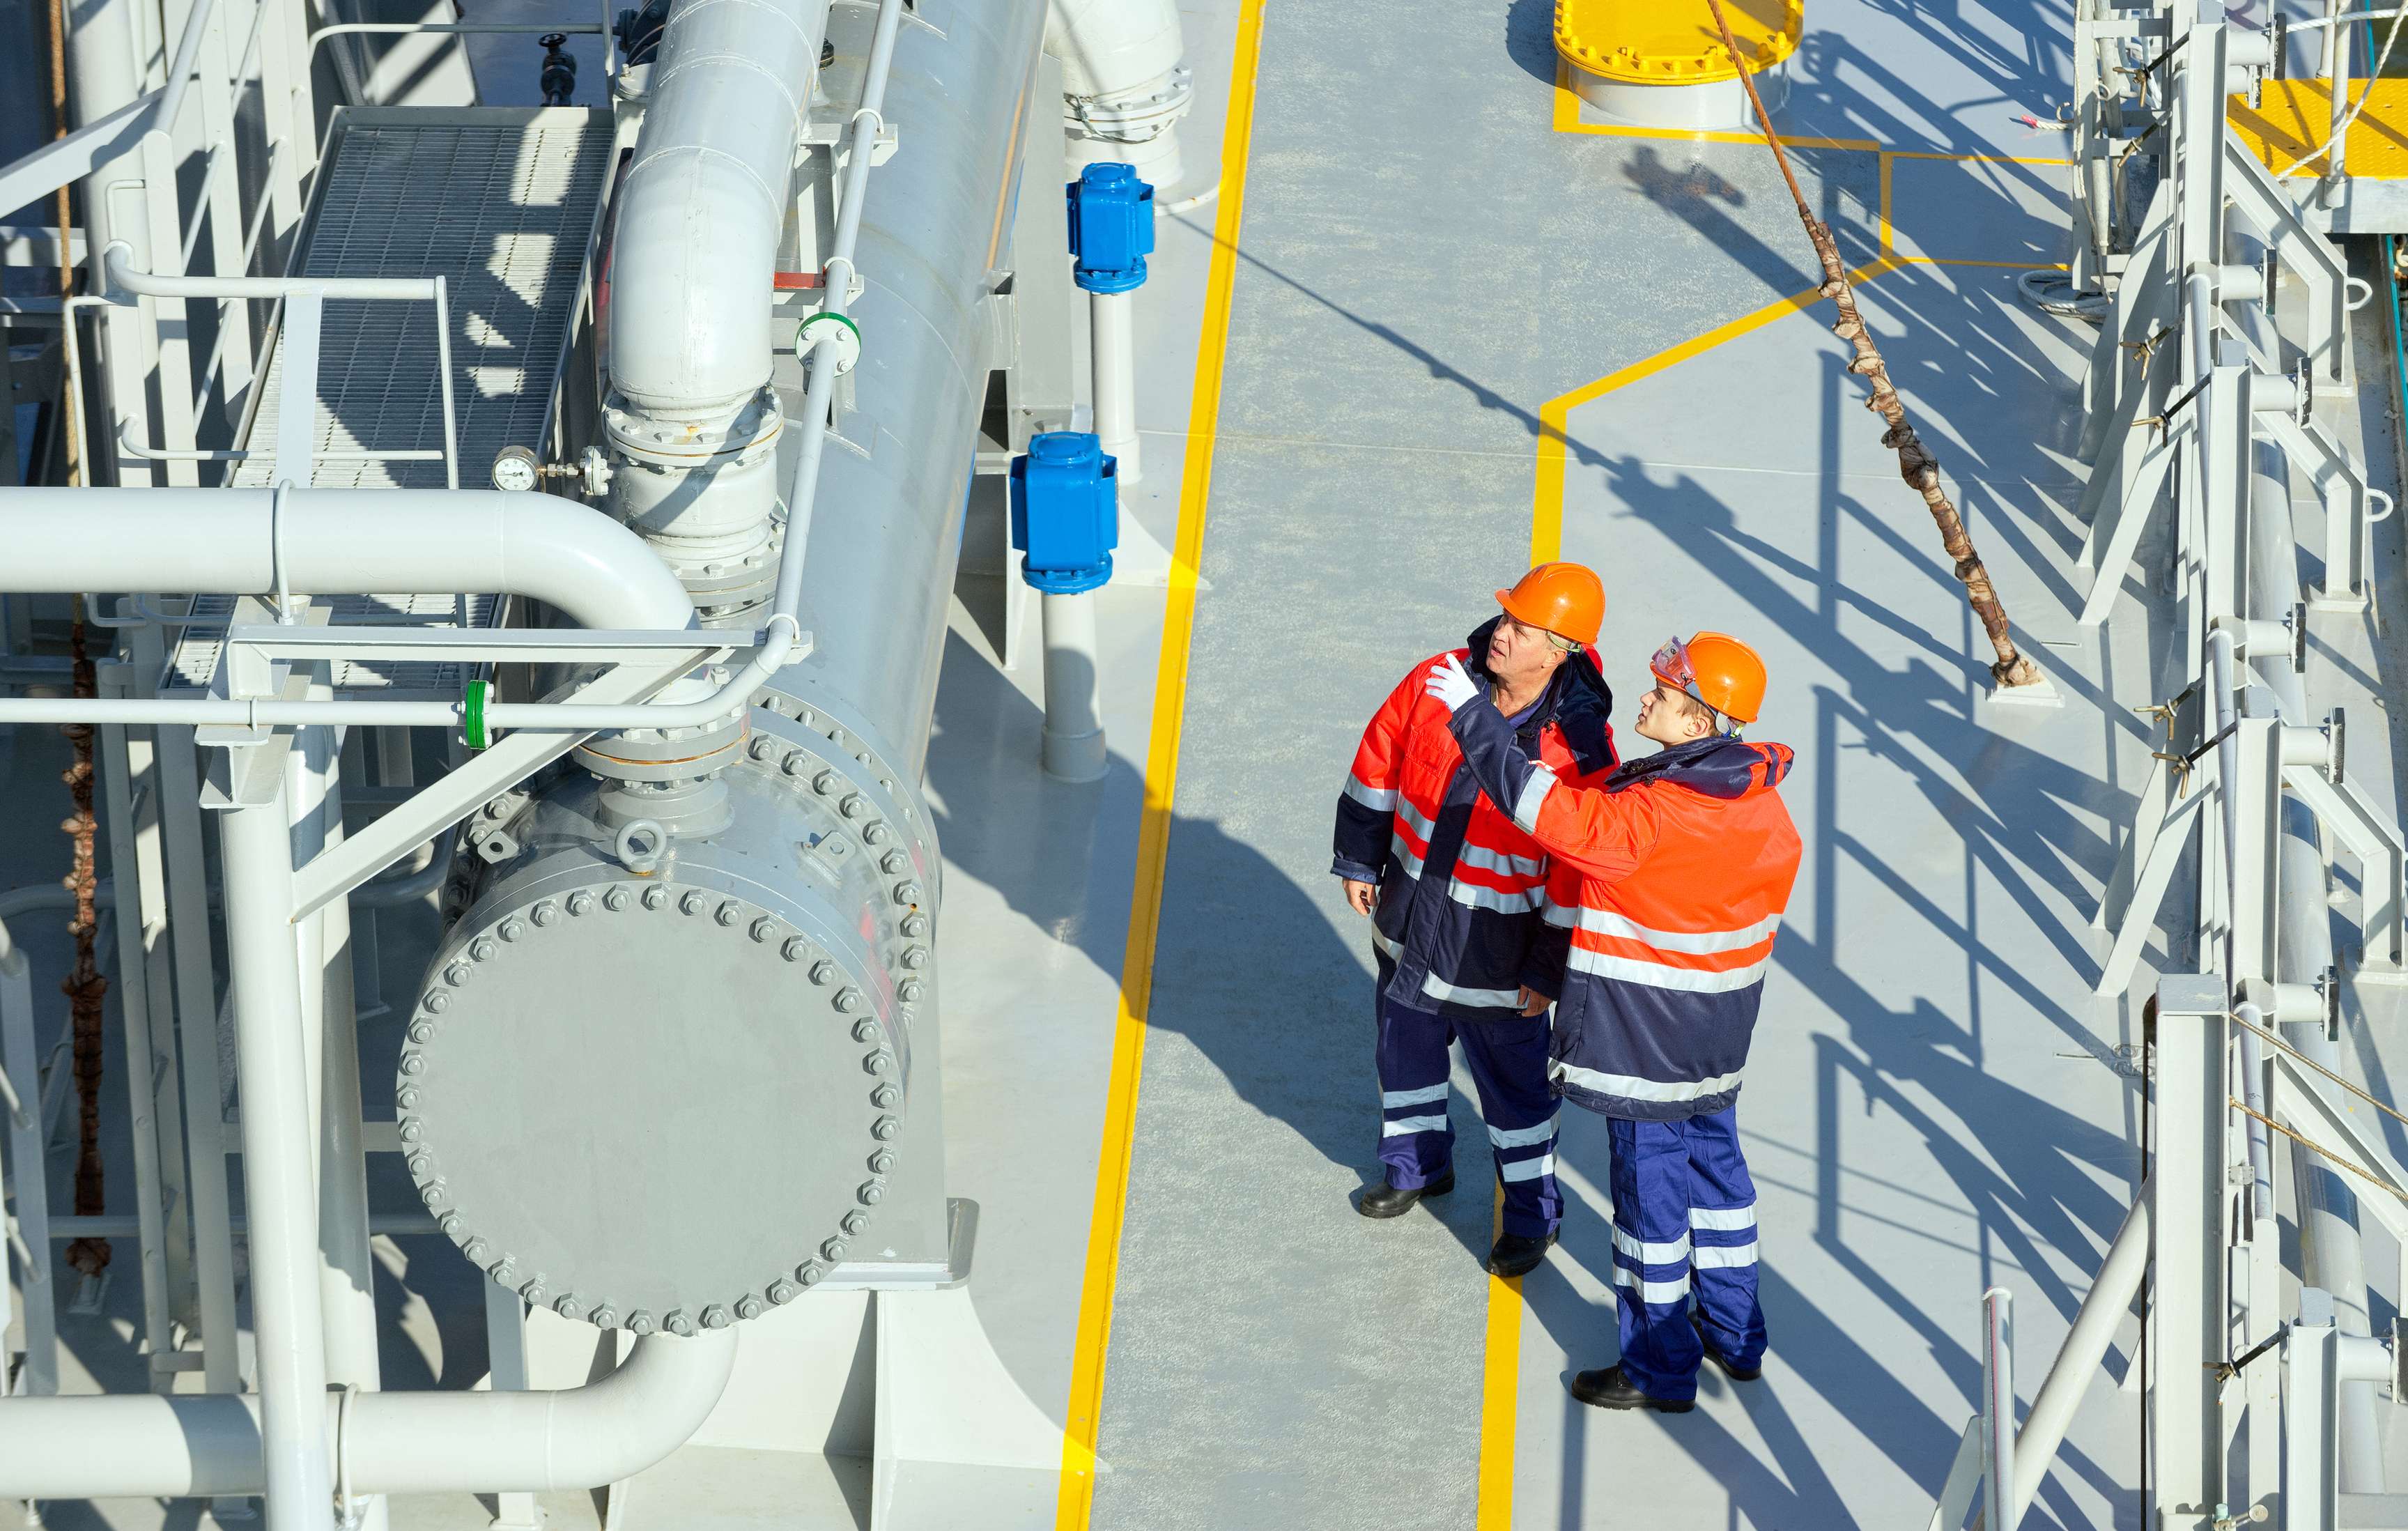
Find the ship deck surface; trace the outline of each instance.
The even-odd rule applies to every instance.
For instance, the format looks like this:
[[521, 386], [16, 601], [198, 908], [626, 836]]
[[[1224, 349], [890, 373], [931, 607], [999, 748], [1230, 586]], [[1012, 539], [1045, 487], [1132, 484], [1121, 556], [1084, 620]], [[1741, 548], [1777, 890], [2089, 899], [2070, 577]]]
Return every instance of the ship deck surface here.
[[[2064, 10], [2014, 0], [1932, 9], [1817, 0], [1783, 121], [1808, 195], [1857, 265], [1865, 309], [2059, 708], [1988, 703], [1980, 631], [1828, 327], [1804, 237], [1762, 142], [1609, 130], [1559, 88], [1541, 0], [1482, 7], [1398, 0], [1381, 7], [1212, 0], [1186, 11], [1199, 104], [1184, 129], [1191, 164], [1210, 165], [1236, 75], [1253, 107], [1227, 135], [1221, 202], [1166, 221], [1139, 317], [1144, 474], [1128, 505], [1154, 539], [1194, 560], [1160, 587], [1115, 584], [1099, 596], [1110, 777], [1081, 788], [1039, 777], [1038, 666], [1000, 670], [988, 627], [958, 610], [927, 774], [949, 866], [943, 934], [950, 1190], [982, 1206], [973, 1299], [1003, 1363], [1034, 1405], [1096, 1448], [1058, 1522], [1103, 1528], [1921, 1525], [1975, 1404], [1979, 1295], [2012, 1288], [2026, 1399], [2055, 1352], [2139, 1180], [2138, 999], [2093, 997], [2102, 942], [2086, 925], [2149, 755], [2170, 638], [2140, 574], [2104, 629], [2075, 625], [2078, 379], [2093, 331], [2022, 305], [2015, 276], [2063, 257], [2063, 140], [2013, 122], [2065, 98]], [[1459, 1069], [1454, 1109], [1465, 1189], [1390, 1223], [1355, 1217], [1349, 1197], [1378, 1176], [1369, 945], [1327, 871], [1331, 804], [1361, 723], [1413, 662], [1458, 642], [1527, 562], [1559, 555], [1593, 564], [1609, 586], [1601, 656], [1625, 743], [1647, 654], [1671, 631], [1730, 629], [1765, 651], [1774, 691], [1755, 737], [1790, 744], [1805, 865], [1779, 941], [1739, 1118], [1758, 1183], [1770, 1361], [1760, 1384], [1705, 1380], [1693, 1415], [1603, 1415], [1570, 1402], [1560, 1380], [1614, 1354], [1603, 1123], [1568, 1109], [1557, 1160], [1570, 1206], [1560, 1248], [1520, 1283], [1491, 1281], [1484, 1140]], [[631, 1524], [812, 1524], [860, 1504], [862, 1475], [806, 1457], [690, 1448], [638, 1484]], [[2121, 1387], [2137, 1325], [2128, 1321], [2028, 1524], [2137, 1527], [2138, 1392]], [[476, 1374], [475, 1282], [437, 1239], [386, 1242], [389, 1379], [461, 1386]], [[2347, 668], [2310, 701], [2374, 719], [2401, 658], [2364, 618], [2329, 616], [2315, 633]], [[82, 1320], [67, 1332], [87, 1379], [137, 1386], [116, 1326]], [[7, 881], [31, 881], [63, 859], [39, 806], [6, 849]], [[21, 730], [10, 780], [21, 801], [46, 803], [54, 749]], [[2352, 735], [2353, 771], [2390, 791], [2394, 740], [2375, 727]], [[472, 1501], [397, 1501], [396, 1525], [483, 1524]], [[2376, 564], [2397, 610], [2398, 522], [2378, 529]], [[992, 1524], [1054, 1524], [1051, 1493]], [[105, 1507], [106, 1524], [157, 1524], [151, 1507]], [[576, 1495], [546, 1500], [563, 1524], [593, 1519]], [[387, 969], [407, 984], [418, 953], [392, 940]], [[2387, 479], [2392, 440], [2371, 434], [2364, 453]], [[2391, 1271], [2387, 1240], [2370, 1229], [2368, 1268]], [[2386, 1062], [2370, 1041], [2354, 1063], [2379, 1084]]]

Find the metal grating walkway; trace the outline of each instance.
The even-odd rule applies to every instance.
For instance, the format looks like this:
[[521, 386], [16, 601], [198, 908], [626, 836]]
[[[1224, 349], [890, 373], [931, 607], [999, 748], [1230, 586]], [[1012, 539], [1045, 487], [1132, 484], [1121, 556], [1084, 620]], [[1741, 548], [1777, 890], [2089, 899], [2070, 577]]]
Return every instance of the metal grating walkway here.
[[[567, 341], [580, 271], [594, 230], [610, 158], [609, 114], [580, 108], [351, 109], [337, 120], [297, 274], [336, 278], [447, 278], [462, 487], [481, 487], [494, 454], [509, 444], [544, 448], [552, 384]], [[332, 451], [440, 449], [442, 432], [433, 311], [427, 303], [328, 301], [321, 344], [319, 450]], [[440, 463], [319, 463], [312, 482], [319, 487], [444, 487]], [[280, 351], [268, 368], [236, 485], [257, 488], [269, 483], [282, 378]]]
[[[553, 381], [568, 347], [583, 265], [596, 224], [612, 150], [610, 113], [582, 108], [349, 108], [337, 119], [295, 272], [326, 278], [446, 278], [461, 487], [484, 487], [494, 456], [509, 444], [547, 450]], [[443, 437], [434, 311], [429, 303], [327, 301], [321, 333], [319, 452], [440, 449]], [[451, 696], [465, 678], [457, 665], [343, 662], [334, 677], [337, 690]], [[272, 482], [283, 375], [280, 347], [267, 367], [233, 486], [261, 488]], [[332, 620], [425, 626], [462, 626], [459, 597], [444, 595], [345, 597]], [[442, 463], [317, 461], [313, 487], [444, 488]], [[207, 688], [222, 654], [221, 634], [206, 622], [192, 628], [174, 657], [169, 684]], [[466, 625], [492, 622], [497, 604], [483, 596], [467, 601]], [[221, 619], [232, 602], [203, 605]]]

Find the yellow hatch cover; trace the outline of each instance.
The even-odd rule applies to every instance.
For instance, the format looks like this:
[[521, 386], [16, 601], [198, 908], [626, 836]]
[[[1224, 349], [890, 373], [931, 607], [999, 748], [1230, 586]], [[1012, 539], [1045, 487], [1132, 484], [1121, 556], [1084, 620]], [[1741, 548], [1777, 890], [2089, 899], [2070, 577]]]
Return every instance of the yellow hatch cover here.
[[[1578, 68], [1613, 80], [1670, 85], [1707, 83], [1735, 79], [1738, 72], [1724, 47], [1707, 0], [1556, 0], [1554, 40], [1560, 56]], [[1724, 7], [1736, 41], [1752, 72], [1760, 72], [1794, 53], [1801, 36], [1803, 0], [1724, 0]]]
[[[2309, 167], [2302, 175], [2322, 175], [2328, 167], [2321, 150], [2329, 135], [2331, 90], [2329, 79], [2266, 79], [2259, 107], [2250, 107], [2245, 94], [2229, 97], [2228, 118], [2231, 130], [2258, 159], [2279, 176], [2310, 155]], [[2346, 175], [2370, 179], [2408, 179], [2408, 79], [2386, 78], [2372, 83], [2371, 98], [2346, 133], [2344, 165]], [[2352, 81], [2358, 93], [2366, 91], [2365, 81]]]

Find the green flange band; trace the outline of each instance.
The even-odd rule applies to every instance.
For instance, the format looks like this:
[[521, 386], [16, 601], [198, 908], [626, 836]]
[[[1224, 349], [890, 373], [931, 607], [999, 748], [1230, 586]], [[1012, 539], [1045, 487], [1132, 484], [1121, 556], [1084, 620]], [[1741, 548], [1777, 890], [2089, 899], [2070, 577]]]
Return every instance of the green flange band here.
[[463, 741], [471, 751], [482, 751], [491, 741], [485, 720], [485, 709], [491, 683], [481, 680], [471, 680], [465, 684], [463, 703]]

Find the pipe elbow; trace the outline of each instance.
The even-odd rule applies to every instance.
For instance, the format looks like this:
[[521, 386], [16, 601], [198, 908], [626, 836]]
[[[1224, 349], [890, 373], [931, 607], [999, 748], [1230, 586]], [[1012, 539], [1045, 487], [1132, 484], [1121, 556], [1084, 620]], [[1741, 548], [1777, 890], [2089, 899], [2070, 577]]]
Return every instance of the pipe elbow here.
[[497, 584], [509, 591], [542, 600], [589, 628], [686, 629], [696, 622], [692, 601], [675, 577], [635, 533], [590, 509], [547, 494], [526, 493], [506, 494], [495, 522]]
[[663, 1460], [699, 1429], [727, 1387], [738, 1350], [734, 1326], [684, 1338], [655, 1334], [638, 1340], [626, 1361], [609, 1375], [584, 1386], [554, 1392], [371, 1393], [351, 1399], [348, 1437], [337, 1443], [356, 1491], [367, 1493], [530, 1492], [596, 1487], [629, 1478]]

